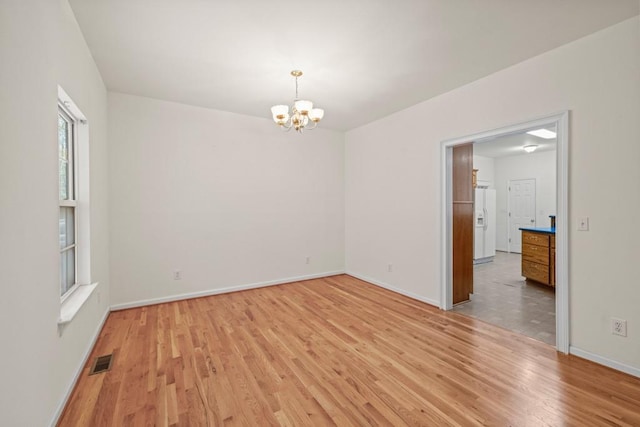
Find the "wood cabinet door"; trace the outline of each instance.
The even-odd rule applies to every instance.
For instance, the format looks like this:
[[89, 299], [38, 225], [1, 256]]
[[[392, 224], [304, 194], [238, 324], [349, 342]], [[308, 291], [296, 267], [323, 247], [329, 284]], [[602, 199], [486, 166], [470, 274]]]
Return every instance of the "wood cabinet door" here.
[[473, 172], [473, 147], [472, 143], [453, 147], [452, 163], [453, 217], [452, 225], [453, 241], [453, 283], [452, 295], [454, 304], [469, 300], [469, 296], [473, 291], [473, 266], [474, 232], [473, 215], [474, 211], [472, 178]]

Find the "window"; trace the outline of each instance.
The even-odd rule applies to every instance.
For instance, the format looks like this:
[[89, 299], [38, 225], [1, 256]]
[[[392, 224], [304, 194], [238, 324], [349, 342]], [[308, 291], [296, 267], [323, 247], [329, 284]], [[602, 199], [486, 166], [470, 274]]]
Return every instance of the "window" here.
[[77, 228], [77, 211], [76, 146], [76, 124], [70, 113], [66, 111], [63, 105], [59, 105], [58, 110], [59, 195], [59, 235], [60, 257], [60, 294], [63, 299], [72, 293], [77, 286], [77, 246], [76, 242]]
[[[91, 271], [91, 251], [90, 186], [89, 125], [86, 117], [64, 90], [58, 85], [58, 171], [59, 221], [58, 227], [59, 243], [59, 274], [60, 316], [57, 323], [59, 327], [70, 323], [98, 286], [98, 282], [92, 282]], [[52, 278], [54, 285], [56, 278]]]

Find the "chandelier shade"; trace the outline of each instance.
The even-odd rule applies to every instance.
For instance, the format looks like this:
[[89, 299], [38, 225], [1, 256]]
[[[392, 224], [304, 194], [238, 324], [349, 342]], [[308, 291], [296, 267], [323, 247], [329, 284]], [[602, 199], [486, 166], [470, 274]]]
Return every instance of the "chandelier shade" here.
[[313, 107], [313, 103], [311, 101], [305, 100], [299, 100], [294, 102], [294, 111], [298, 111], [299, 113], [306, 116]]
[[317, 122], [321, 120], [323, 118], [324, 114], [324, 110], [319, 108], [314, 108], [309, 112], [309, 116], [312, 121]]
[[274, 105], [271, 109], [274, 121], [278, 124], [281, 125], [285, 124], [289, 119], [289, 114], [288, 109], [290, 108], [286, 105]]
[[324, 117], [324, 110], [319, 108], [313, 108], [313, 102], [309, 100], [298, 99], [298, 77], [302, 76], [302, 71], [294, 70], [290, 74], [295, 78], [296, 90], [296, 94], [290, 114], [288, 105], [274, 105], [271, 109], [274, 122], [284, 130], [288, 131], [294, 128], [297, 132], [302, 133], [305, 129], [310, 130], [315, 128], [320, 120]]

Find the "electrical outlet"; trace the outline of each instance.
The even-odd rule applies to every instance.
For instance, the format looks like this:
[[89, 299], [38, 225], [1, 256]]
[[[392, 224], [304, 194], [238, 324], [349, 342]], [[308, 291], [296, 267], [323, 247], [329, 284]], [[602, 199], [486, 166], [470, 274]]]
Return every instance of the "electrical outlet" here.
[[619, 335], [625, 337], [627, 336], [627, 321], [623, 319], [613, 318], [611, 319], [612, 323], [612, 334], [617, 335]]
[[583, 217], [579, 219], [578, 228], [579, 231], [588, 231], [589, 229], [589, 218], [587, 217]]
[[173, 279], [176, 280], [181, 280], [182, 278], [181, 270], [175, 270], [173, 274]]
[[308, 255], [305, 259], [305, 263], [308, 264], [310, 264], [310, 258]]
[[393, 272], [393, 264], [388, 264], [388, 272]]

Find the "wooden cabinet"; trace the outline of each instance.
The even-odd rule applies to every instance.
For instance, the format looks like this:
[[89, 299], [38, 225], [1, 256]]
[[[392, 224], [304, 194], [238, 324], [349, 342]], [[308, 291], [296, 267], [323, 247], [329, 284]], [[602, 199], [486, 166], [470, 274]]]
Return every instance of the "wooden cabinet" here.
[[473, 199], [474, 193], [472, 182], [473, 168], [473, 145], [470, 143], [453, 147], [452, 154], [452, 200], [453, 206], [452, 219], [453, 263], [452, 294], [454, 304], [469, 300], [470, 296], [473, 291], [473, 277], [474, 223], [473, 215], [474, 211]]
[[529, 279], [551, 286], [555, 286], [555, 234], [525, 230], [522, 230], [522, 275]]

